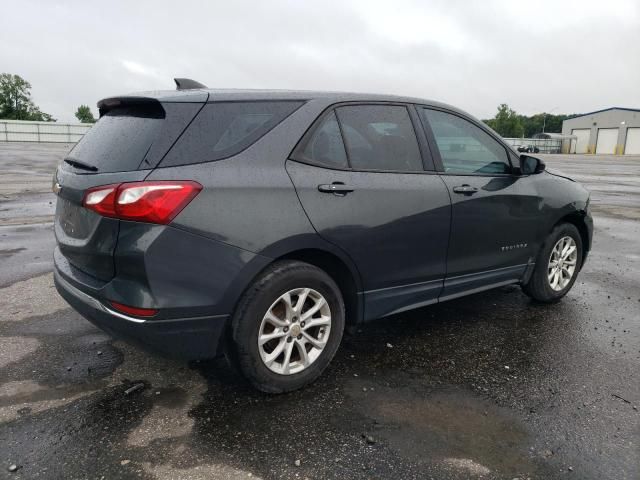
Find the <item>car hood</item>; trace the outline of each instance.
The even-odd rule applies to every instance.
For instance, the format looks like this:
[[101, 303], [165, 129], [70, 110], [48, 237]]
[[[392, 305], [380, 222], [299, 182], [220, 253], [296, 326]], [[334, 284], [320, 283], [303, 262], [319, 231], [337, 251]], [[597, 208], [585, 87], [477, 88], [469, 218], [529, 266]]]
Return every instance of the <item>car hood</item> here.
[[566, 174], [560, 170], [553, 168], [552, 169], [546, 168], [545, 171], [552, 175], [559, 177], [575, 182], [575, 180], [570, 177]]

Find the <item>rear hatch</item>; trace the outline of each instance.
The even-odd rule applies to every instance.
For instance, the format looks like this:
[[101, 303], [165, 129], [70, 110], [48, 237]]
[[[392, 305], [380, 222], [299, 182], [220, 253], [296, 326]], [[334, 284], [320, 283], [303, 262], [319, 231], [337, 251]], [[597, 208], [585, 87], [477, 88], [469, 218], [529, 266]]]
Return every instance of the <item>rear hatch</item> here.
[[205, 92], [195, 92], [190, 95], [166, 99], [147, 97], [125, 97], [106, 99], [99, 103], [101, 118], [72, 150], [57, 169], [54, 179], [54, 191], [58, 192], [55, 220], [55, 233], [59, 250], [56, 255], [62, 254], [72, 266], [96, 279], [105, 282], [109, 281], [115, 274], [113, 257], [121, 220], [104, 217], [83, 207], [82, 200], [87, 189], [98, 186], [143, 180], [162, 159], [202, 107], [208, 96]]

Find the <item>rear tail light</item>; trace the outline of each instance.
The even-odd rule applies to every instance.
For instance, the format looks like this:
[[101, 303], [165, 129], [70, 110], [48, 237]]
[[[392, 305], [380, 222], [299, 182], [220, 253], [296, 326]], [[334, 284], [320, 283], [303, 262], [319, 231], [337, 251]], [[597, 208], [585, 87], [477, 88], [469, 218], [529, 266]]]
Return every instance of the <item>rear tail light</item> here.
[[119, 185], [115, 184], [116, 185], [108, 185], [97, 187], [87, 190], [83, 200], [83, 206], [100, 214], [100, 215], [113, 217], [116, 216], [115, 209], [115, 198], [117, 189]]
[[111, 304], [116, 310], [122, 313], [136, 316], [141, 317], [152, 317], [158, 313], [158, 309], [152, 309], [135, 307], [129, 306], [116, 302], [111, 301]]
[[92, 188], [87, 190], [83, 199], [83, 206], [103, 216], [127, 220], [160, 224], [168, 224], [200, 191], [202, 187], [199, 183], [192, 181], [162, 181], [146, 182], [127, 183], [106, 185]]

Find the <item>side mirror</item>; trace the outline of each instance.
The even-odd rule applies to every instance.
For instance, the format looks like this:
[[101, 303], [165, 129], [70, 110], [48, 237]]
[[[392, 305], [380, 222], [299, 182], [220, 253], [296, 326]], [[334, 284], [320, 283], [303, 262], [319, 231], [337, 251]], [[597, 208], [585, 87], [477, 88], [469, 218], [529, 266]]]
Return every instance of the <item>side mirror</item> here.
[[525, 155], [520, 155], [520, 170], [522, 175], [527, 175], [536, 174], [540, 173], [545, 170], [546, 166], [544, 162], [540, 159], [531, 156]]

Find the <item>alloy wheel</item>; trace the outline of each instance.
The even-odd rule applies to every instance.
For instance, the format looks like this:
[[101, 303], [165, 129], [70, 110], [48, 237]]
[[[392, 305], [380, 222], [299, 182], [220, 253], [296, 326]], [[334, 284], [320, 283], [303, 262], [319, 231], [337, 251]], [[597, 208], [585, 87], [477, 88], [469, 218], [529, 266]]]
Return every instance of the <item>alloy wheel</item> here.
[[577, 261], [577, 246], [574, 239], [568, 235], [558, 240], [551, 252], [548, 267], [548, 279], [550, 287], [556, 291], [561, 291], [569, 284], [575, 272]]
[[258, 347], [262, 361], [267, 368], [273, 372], [283, 375], [289, 375], [298, 373], [304, 370], [314, 363], [323, 351], [327, 344], [331, 329], [331, 313], [329, 305], [325, 298], [318, 291], [308, 288], [297, 288], [284, 293], [272, 304], [262, 319], [258, 334]]

